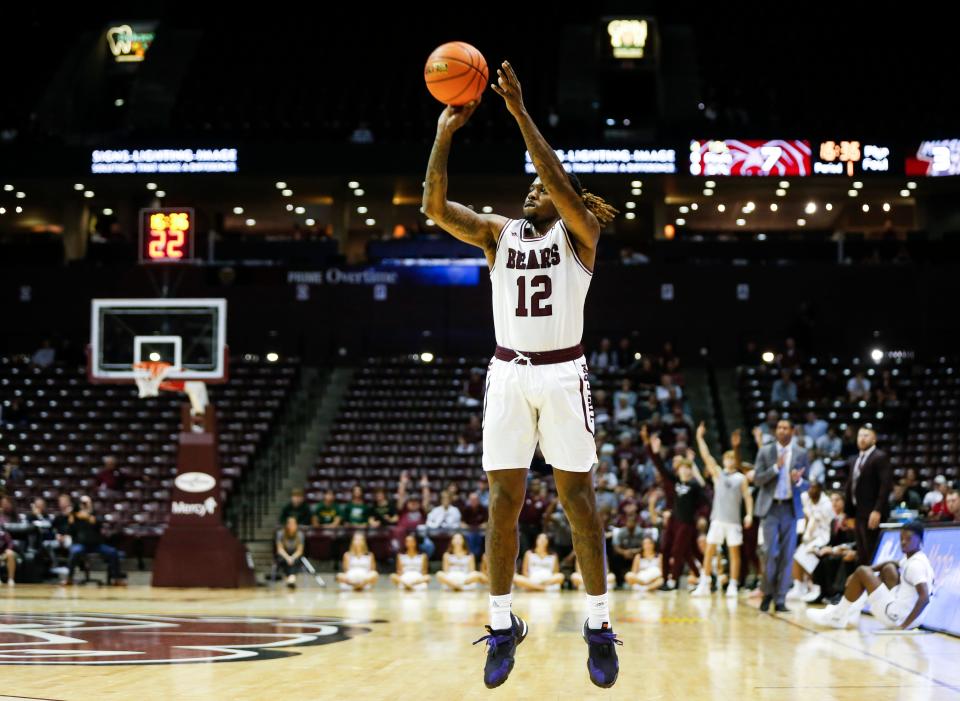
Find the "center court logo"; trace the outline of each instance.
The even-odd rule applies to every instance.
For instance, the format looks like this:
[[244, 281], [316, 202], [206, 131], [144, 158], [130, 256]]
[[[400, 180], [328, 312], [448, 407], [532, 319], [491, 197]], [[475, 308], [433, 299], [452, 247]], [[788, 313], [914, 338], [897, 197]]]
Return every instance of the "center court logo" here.
[[182, 515], [195, 515], [201, 517], [208, 515], [212, 515], [215, 511], [217, 506], [216, 500], [211, 496], [206, 499], [201, 503], [189, 503], [181, 501], [174, 501], [171, 505], [173, 514]]
[[363, 621], [330, 617], [293, 618], [212, 616], [172, 616], [55, 613], [51, 614], [0, 614], [0, 665], [132, 665], [264, 660], [296, 656], [298, 652], [285, 649], [337, 643], [372, 631], [365, 624], [386, 622], [378, 620]]

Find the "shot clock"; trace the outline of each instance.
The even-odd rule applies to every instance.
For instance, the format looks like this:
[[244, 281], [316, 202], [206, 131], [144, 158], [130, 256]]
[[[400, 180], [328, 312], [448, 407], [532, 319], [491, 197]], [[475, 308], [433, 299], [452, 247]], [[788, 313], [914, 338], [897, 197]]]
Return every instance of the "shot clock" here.
[[140, 210], [140, 237], [139, 256], [141, 264], [168, 263], [181, 263], [194, 260], [195, 216], [193, 208], [159, 208]]

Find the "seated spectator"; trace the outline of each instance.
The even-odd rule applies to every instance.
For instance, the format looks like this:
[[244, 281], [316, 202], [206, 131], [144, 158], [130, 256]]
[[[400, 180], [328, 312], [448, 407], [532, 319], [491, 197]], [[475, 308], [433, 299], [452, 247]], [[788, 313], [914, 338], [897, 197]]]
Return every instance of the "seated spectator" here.
[[787, 368], [794, 368], [799, 367], [802, 363], [802, 356], [796, 345], [795, 338], [789, 337], [785, 339], [784, 349], [777, 357], [777, 362], [780, 367]]
[[0, 469], [0, 491], [12, 492], [15, 485], [22, 484], [24, 480], [23, 472], [20, 466], [20, 458], [16, 455], [10, 455]]
[[473, 407], [477, 407], [482, 404], [485, 385], [485, 380], [483, 372], [480, 368], [472, 368], [468, 379], [463, 382], [461, 395], [458, 398], [458, 403], [463, 406]]
[[931, 512], [931, 517], [946, 522], [960, 522], [960, 493], [956, 490], [950, 490], [943, 501], [936, 505]]
[[482, 442], [482, 422], [481, 417], [477, 414], [472, 414], [469, 419], [468, 425], [463, 432], [467, 436], [468, 442], [477, 444]]
[[774, 409], [770, 409], [766, 415], [765, 421], [758, 425], [754, 430], [755, 434], [757, 429], [762, 433], [762, 443], [758, 443], [758, 448], [775, 440], [776, 427], [780, 419], [780, 415], [778, 411]]
[[859, 371], [848, 382], [846, 388], [849, 402], [869, 401], [871, 394], [871, 383], [866, 377], [864, 371]]
[[637, 592], [648, 592], [657, 590], [664, 584], [663, 575], [660, 565], [660, 559], [654, 539], [649, 536], [643, 538], [641, 552], [635, 555], [630, 571], [625, 574], [625, 584]]
[[614, 529], [611, 542], [613, 553], [610, 564], [611, 574], [622, 580], [625, 574], [631, 567], [636, 556], [641, 553], [643, 542], [645, 538], [645, 530], [639, 522], [635, 506], [632, 511], [626, 515], [626, 522], [624, 527]]
[[478, 448], [477, 444], [469, 442], [468, 437], [465, 433], [461, 433], [458, 437], [458, 442], [455, 450], [456, 454], [473, 454], [478, 452]]
[[50, 367], [54, 363], [56, 354], [51, 342], [49, 339], [44, 339], [39, 349], [35, 351], [31, 358], [31, 362], [35, 367], [43, 369]]
[[468, 550], [476, 556], [482, 553], [484, 546], [484, 532], [488, 519], [488, 509], [480, 502], [480, 496], [478, 492], [470, 492], [467, 503], [461, 513], [462, 519], [462, 526], [466, 529], [464, 535], [467, 544]]
[[390, 579], [397, 587], [407, 591], [426, 590], [429, 581], [428, 566], [428, 560], [426, 555], [420, 551], [416, 534], [410, 533], [404, 538], [404, 552], [398, 554], [396, 562], [396, 572], [390, 575]]
[[649, 390], [654, 390], [658, 383], [659, 378], [652, 358], [648, 356], [642, 356], [639, 362], [639, 366], [636, 370], [636, 381], [639, 387]]
[[374, 493], [375, 502], [371, 510], [371, 526], [378, 527], [396, 524], [399, 518], [396, 507], [388, 498], [385, 489], [381, 488], [377, 488]]
[[340, 590], [351, 591], [362, 591], [371, 589], [378, 579], [378, 574], [374, 555], [369, 550], [365, 535], [362, 531], [357, 531], [353, 535], [349, 549], [344, 554], [342, 560], [342, 571], [336, 574], [336, 580], [340, 585]]
[[618, 396], [615, 400], [614, 414], [613, 418], [615, 423], [619, 425], [634, 425], [637, 420], [637, 414], [635, 408], [629, 404], [629, 397], [619, 392]]
[[949, 491], [949, 486], [945, 475], [937, 475], [934, 480], [933, 488], [923, 497], [923, 506], [928, 513], [938, 504], [942, 502]]
[[605, 427], [611, 420], [611, 410], [609, 406], [609, 399], [607, 393], [603, 390], [598, 389], [593, 394], [594, 421], [596, 428]]
[[373, 519], [370, 507], [365, 501], [363, 487], [359, 485], [353, 485], [351, 492], [351, 501], [341, 507], [341, 514], [343, 525], [353, 527], [358, 527], [371, 526]]
[[277, 565], [286, 577], [286, 587], [293, 589], [296, 585], [296, 574], [300, 568], [300, 559], [304, 553], [305, 538], [303, 533], [299, 528], [299, 523], [295, 515], [290, 515], [285, 519], [283, 528], [277, 531], [275, 543]]
[[857, 445], [857, 429], [852, 425], [848, 425], [842, 436], [841, 452], [840, 457], [845, 460], [859, 453], [859, 449]]
[[89, 496], [84, 495], [80, 497], [78, 510], [69, 515], [70, 532], [72, 543], [69, 549], [68, 570], [67, 584], [73, 584], [73, 573], [80, 557], [90, 553], [99, 553], [107, 563], [108, 569], [108, 577], [115, 582], [121, 578], [119, 552], [113, 547], [104, 543], [102, 538], [101, 525], [94, 511], [92, 501]]
[[662, 436], [667, 443], [676, 443], [677, 441], [688, 442], [693, 438], [693, 422], [691, 417], [684, 412], [682, 403], [678, 401], [673, 403], [671, 407], [671, 412], [669, 416], [665, 417], [664, 421], [668, 430], [669, 436]]
[[299, 525], [308, 526], [311, 524], [311, 511], [309, 506], [304, 501], [304, 490], [299, 488], [293, 488], [291, 492], [290, 502], [283, 507], [279, 519], [279, 524], [285, 524], [288, 518], [294, 517]]
[[118, 465], [116, 457], [110, 455], [103, 457], [103, 468], [98, 472], [96, 485], [99, 492], [114, 493], [124, 490], [126, 482], [126, 477], [123, 471]]
[[637, 404], [638, 397], [637, 393], [632, 389], [632, 384], [630, 378], [624, 378], [621, 382], [620, 389], [614, 392], [613, 396], [613, 400], [615, 407], [619, 406], [621, 397], [626, 398], [626, 404], [631, 407], [633, 407]]
[[[392, 546], [395, 551], [399, 551], [400, 545], [408, 533], [418, 530], [425, 525], [426, 516], [422, 510], [420, 497], [412, 493], [405, 501], [397, 523], [392, 530]], [[423, 546], [428, 557], [432, 554], [434, 547], [432, 543], [424, 541]]]
[[822, 419], [818, 418], [817, 414], [813, 410], [806, 413], [806, 423], [803, 425], [805, 433], [808, 436], [816, 443], [819, 439], [827, 434], [829, 427], [827, 422]]
[[615, 370], [617, 366], [616, 352], [611, 349], [611, 342], [609, 338], [603, 338], [600, 343], [599, 349], [592, 352], [589, 359], [589, 366], [592, 371]]
[[313, 527], [328, 528], [333, 528], [341, 526], [341, 506], [336, 503], [335, 495], [332, 489], [328, 489], [324, 494], [322, 502], [315, 506], [312, 521]]
[[911, 510], [919, 510], [922, 505], [922, 501], [917, 493], [909, 489], [905, 479], [901, 479], [896, 482], [891, 491], [889, 498], [889, 502], [891, 511], [905, 508]]
[[814, 584], [811, 589], [820, 589], [820, 599], [807, 596], [810, 603], [822, 599], [832, 599], [842, 591], [846, 579], [856, 566], [857, 556], [854, 546], [855, 538], [853, 519], [848, 519], [845, 513], [845, 502], [843, 494], [839, 492], [832, 492], [830, 497], [833, 514], [830, 526], [830, 541], [816, 552], [819, 562], [813, 574]]
[[523, 558], [521, 569], [521, 573], [514, 576], [514, 585], [526, 591], [559, 591], [565, 576], [559, 572], [559, 560], [557, 554], [550, 550], [548, 536], [542, 533], [537, 536], [534, 548], [526, 551]]
[[824, 392], [819, 383], [816, 379], [813, 374], [808, 372], [802, 375], [798, 384], [797, 395], [798, 401], [803, 402], [816, 401], [820, 399], [824, 396]]
[[781, 377], [774, 382], [771, 395], [771, 401], [776, 404], [782, 404], [786, 403], [791, 404], [797, 402], [798, 390], [796, 383], [792, 380], [792, 371], [786, 368], [781, 371]]
[[617, 478], [613, 471], [606, 464], [602, 462], [598, 464], [595, 472], [596, 504], [598, 510], [603, 510], [615, 512], [619, 506], [619, 496], [616, 491], [618, 484]]
[[916, 508], [921, 509], [924, 495], [921, 487], [919, 475], [917, 469], [911, 467], [906, 470], [903, 480], [910, 502], [919, 504]]
[[[578, 560], [574, 557], [575, 564], [574, 571], [570, 576], [570, 580], [573, 587], [578, 590], [582, 590], [584, 585], [582, 574]], [[612, 572], [607, 571], [607, 585], [608, 589], [613, 589], [616, 585], [616, 575]]]
[[438, 529], [451, 530], [459, 528], [461, 524], [461, 513], [451, 502], [451, 496], [448, 490], [444, 490], [440, 496], [440, 504], [431, 510], [427, 516], [426, 521], [426, 525], [428, 529]]
[[18, 523], [20, 520], [13, 498], [7, 494], [0, 494], [0, 526], [9, 523]]
[[444, 554], [442, 568], [437, 574], [437, 579], [444, 590], [460, 591], [476, 589], [476, 584], [482, 580], [480, 573], [476, 568], [475, 556], [467, 550], [465, 540], [461, 534], [457, 533], [452, 537], [447, 550]]
[[828, 426], [826, 433], [815, 440], [815, 446], [818, 452], [823, 456], [832, 458], [840, 456], [842, 448], [842, 441], [834, 426]]
[[657, 401], [661, 412], [666, 413], [669, 411], [672, 404], [681, 400], [683, 396], [681, 388], [675, 384], [671, 375], [664, 373], [661, 377], [660, 383], [655, 392]]

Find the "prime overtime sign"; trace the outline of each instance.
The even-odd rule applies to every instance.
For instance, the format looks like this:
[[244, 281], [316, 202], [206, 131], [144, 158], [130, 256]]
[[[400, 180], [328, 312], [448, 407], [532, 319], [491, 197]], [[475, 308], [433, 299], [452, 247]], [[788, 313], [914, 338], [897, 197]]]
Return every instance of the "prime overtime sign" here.
[[192, 260], [194, 256], [195, 216], [193, 208], [162, 208], [160, 209], [143, 209], [140, 213], [140, 238], [139, 255], [140, 263], [179, 263]]

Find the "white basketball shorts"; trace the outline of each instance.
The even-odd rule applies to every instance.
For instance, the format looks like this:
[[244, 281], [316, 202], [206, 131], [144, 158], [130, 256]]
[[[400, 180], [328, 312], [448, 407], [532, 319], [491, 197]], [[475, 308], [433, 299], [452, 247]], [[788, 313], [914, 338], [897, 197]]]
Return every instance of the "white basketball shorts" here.
[[494, 356], [488, 366], [483, 408], [483, 445], [482, 464], [485, 471], [505, 469], [529, 468], [538, 442], [546, 462], [556, 469], [573, 472], [588, 472], [598, 460], [596, 452], [594, 418], [586, 358], [582, 355], [577, 359], [563, 362], [537, 365], [502, 360]]
[[738, 523], [730, 523], [718, 521], [711, 521], [707, 535], [707, 543], [712, 545], [721, 546], [725, 541], [728, 546], [733, 547], [741, 546], [743, 542], [742, 525]]

